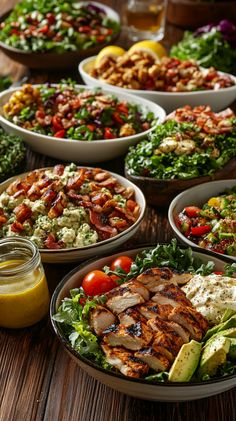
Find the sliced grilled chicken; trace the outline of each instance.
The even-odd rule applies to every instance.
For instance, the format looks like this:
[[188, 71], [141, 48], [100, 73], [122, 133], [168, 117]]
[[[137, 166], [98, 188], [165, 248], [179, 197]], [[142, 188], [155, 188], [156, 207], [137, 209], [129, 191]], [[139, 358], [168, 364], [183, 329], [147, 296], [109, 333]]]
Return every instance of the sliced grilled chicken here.
[[156, 371], [156, 372], [168, 370], [170, 366], [170, 361], [162, 354], [156, 351], [151, 347], [147, 347], [135, 352], [135, 357], [136, 357], [149, 365], [149, 367]]
[[152, 298], [153, 301], [158, 303], [159, 304], [168, 304], [174, 307], [178, 306], [179, 305], [188, 306], [192, 306], [191, 302], [186, 298], [186, 294], [181, 290], [181, 288], [176, 285], [172, 284], [165, 284], [163, 285], [159, 285], [159, 286], [156, 293]]
[[137, 322], [137, 323], [127, 326], [121, 324], [117, 325], [117, 324], [112, 325], [106, 329], [103, 333], [103, 340], [111, 346], [122, 346], [128, 349], [136, 351], [148, 345], [151, 341], [153, 336], [152, 332], [145, 324], [141, 322]]
[[120, 323], [126, 326], [128, 325], [137, 323], [139, 321], [143, 321], [141, 322], [146, 323], [146, 320], [139, 311], [132, 307], [127, 309], [123, 312], [118, 315], [118, 316]]
[[107, 327], [115, 323], [116, 319], [115, 315], [109, 311], [109, 310], [102, 306], [98, 306], [90, 311], [90, 324], [95, 333], [100, 336]]
[[165, 321], [158, 316], [154, 318], [149, 320], [148, 320], [147, 324], [153, 331], [158, 332], [170, 333], [171, 335], [172, 333], [173, 337], [177, 336], [177, 341], [179, 336], [181, 338], [183, 343], [185, 343], [189, 342], [190, 335], [188, 331], [178, 324], [170, 321]]
[[106, 305], [113, 313], [118, 314], [122, 312], [128, 308], [144, 302], [149, 299], [149, 292], [147, 288], [138, 281], [134, 280], [123, 284], [120, 286], [112, 290], [105, 294], [107, 298]]
[[173, 362], [175, 357], [178, 353], [180, 349], [183, 344], [183, 341], [181, 337], [175, 333], [175, 334], [171, 333], [157, 332], [154, 337], [154, 339], [152, 345], [153, 349], [157, 352], [159, 352], [166, 356], [170, 361], [171, 362]]
[[172, 282], [172, 277], [173, 273], [172, 272], [169, 268], [165, 267], [161, 268], [150, 268], [145, 271], [137, 277], [137, 280], [147, 287], [147, 289], [152, 292], [156, 292], [157, 287], [161, 284], [166, 283]]
[[169, 320], [171, 320], [181, 325], [189, 331], [190, 333], [191, 338], [192, 338], [198, 341], [201, 340], [208, 328], [208, 323], [206, 319], [201, 314], [191, 307], [187, 307], [180, 306], [173, 308], [173, 309], [169, 316]]
[[136, 306], [136, 309], [147, 319], [149, 319], [154, 318], [159, 315], [162, 319], [164, 319], [168, 320], [168, 317], [173, 308], [171, 305], [159, 305], [152, 301], [149, 301], [144, 304], [143, 304]]
[[177, 283], [179, 285], [186, 284], [193, 276], [194, 275], [188, 272], [179, 272], [175, 270], [173, 270], [173, 274], [172, 281], [175, 285]]
[[121, 347], [111, 347], [106, 344], [101, 344], [102, 348], [106, 356], [106, 361], [113, 366], [120, 370], [122, 374], [126, 376], [135, 378], [139, 378], [143, 376], [148, 373], [149, 367], [146, 363], [136, 358], [132, 352], [128, 351]]

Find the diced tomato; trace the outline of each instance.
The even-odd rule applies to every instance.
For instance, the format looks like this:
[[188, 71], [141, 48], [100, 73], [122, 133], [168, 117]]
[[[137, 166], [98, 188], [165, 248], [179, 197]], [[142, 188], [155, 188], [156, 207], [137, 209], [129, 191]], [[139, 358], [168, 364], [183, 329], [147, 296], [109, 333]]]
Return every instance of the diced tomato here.
[[63, 129], [63, 128], [60, 117], [59, 117], [56, 115], [55, 114], [52, 118], [52, 124], [55, 131], [58, 131]]
[[96, 37], [96, 41], [99, 42], [103, 42], [106, 38], [106, 36], [104, 35], [100, 35]]
[[104, 138], [107, 139], [112, 139], [116, 137], [112, 132], [110, 128], [106, 127], [105, 126], [104, 133]]
[[49, 24], [50, 25], [54, 24], [56, 19], [55, 20], [55, 15], [52, 13], [47, 13], [46, 16], [47, 19]]
[[63, 138], [65, 135], [66, 131], [63, 129], [58, 131], [54, 134], [54, 137], [59, 138]]
[[213, 273], [217, 275], [223, 275], [223, 271], [214, 271]]
[[46, 34], [47, 33], [49, 29], [48, 25], [45, 25], [38, 30], [39, 33]]
[[197, 217], [199, 213], [201, 210], [201, 209], [195, 206], [189, 206], [184, 208], [185, 213], [189, 218], [196, 217]]
[[83, 33], [89, 33], [91, 31], [91, 27], [89, 26], [82, 26], [78, 28], [78, 32]]
[[91, 124], [87, 124], [87, 128], [91, 131], [93, 132], [95, 129], [95, 125]]
[[191, 235], [196, 236], [201, 236], [211, 231], [211, 226], [209, 225], [203, 225], [201, 226], [191, 227], [190, 232]]
[[12, 29], [11, 29], [10, 33], [13, 35], [20, 35], [20, 31], [14, 28]]
[[118, 112], [114, 112], [113, 114], [112, 112], [112, 116], [113, 120], [114, 120], [118, 123], [120, 124], [124, 124], [124, 122], [122, 118], [120, 116]]
[[128, 114], [129, 111], [127, 106], [123, 103], [120, 103], [119, 105], [118, 103], [117, 110], [121, 112], [121, 113]]

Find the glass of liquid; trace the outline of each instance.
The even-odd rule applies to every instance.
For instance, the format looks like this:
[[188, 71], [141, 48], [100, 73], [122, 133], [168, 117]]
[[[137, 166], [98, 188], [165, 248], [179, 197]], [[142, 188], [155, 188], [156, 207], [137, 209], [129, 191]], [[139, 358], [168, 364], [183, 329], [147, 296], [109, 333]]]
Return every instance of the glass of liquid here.
[[148, 40], [149, 39], [157, 41], [161, 40], [164, 36], [165, 28], [166, 11], [167, 5], [167, 0], [127, 0], [126, 7], [124, 15], [124, 21], [129, 38], [133, 41], [136, 41], [144, 39]]

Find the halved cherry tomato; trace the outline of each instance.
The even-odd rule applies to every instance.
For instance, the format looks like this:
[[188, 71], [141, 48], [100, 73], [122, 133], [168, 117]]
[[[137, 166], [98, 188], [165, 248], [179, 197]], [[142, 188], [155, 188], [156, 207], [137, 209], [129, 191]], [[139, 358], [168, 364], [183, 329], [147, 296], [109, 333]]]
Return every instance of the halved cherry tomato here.
[[127, 273], [129, 273], [131, 268], [132, 262], [133, 264], [133, 259], [128, 256], [120, 256], [114, 260], [111, 264], [110, 268], [112, 271], [116, 271], [119, 267]]
[[185, 213], [189, 218], [196, 217], [198, 216], [200, 211], [201, 211], [201, 209], [195, 206], [189, 206], [184, 208]]
[[116, 137], [112, 132], [110, 128], [106, 127], [105, 126], [104, 133], [104, 138], [107, 139], [112, 139]]
[[109, 276], [102, 271], [100, 270], [95, 270], [90, 272], [84, 277], [84, 278], [82, 282], [82, 288], [83, 288], [86, 295], [91, 296], [100, 295], [104, 293], [109, 291], [114, 288], [117, 287], [117, 283]]

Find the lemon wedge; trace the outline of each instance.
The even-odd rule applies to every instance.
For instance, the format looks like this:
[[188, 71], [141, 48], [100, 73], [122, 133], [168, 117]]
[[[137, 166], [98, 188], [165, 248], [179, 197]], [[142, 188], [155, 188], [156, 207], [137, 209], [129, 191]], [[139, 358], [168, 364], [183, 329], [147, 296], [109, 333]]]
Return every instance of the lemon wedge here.
[[99, 53], [96, 58], [95, 62], [95, 66], [99, 65], [100, 61], [105, 57], [117, 57], [123, 55], [125, 52], [125, 50], [121, 47], [113, 45], [109, 45], [111, 46], [104, 47]]
[[165, 48], [158, 42], [156, 42], [152, 40], [146, 40], [135, 43], [128, 51], [130, 53], [132, 53], [138, 51], [143, 51], [148, 53], [154, 57], [152, 58], [159, 59], [163, 57], [163, 56], [167, 56], [167, 52]]

